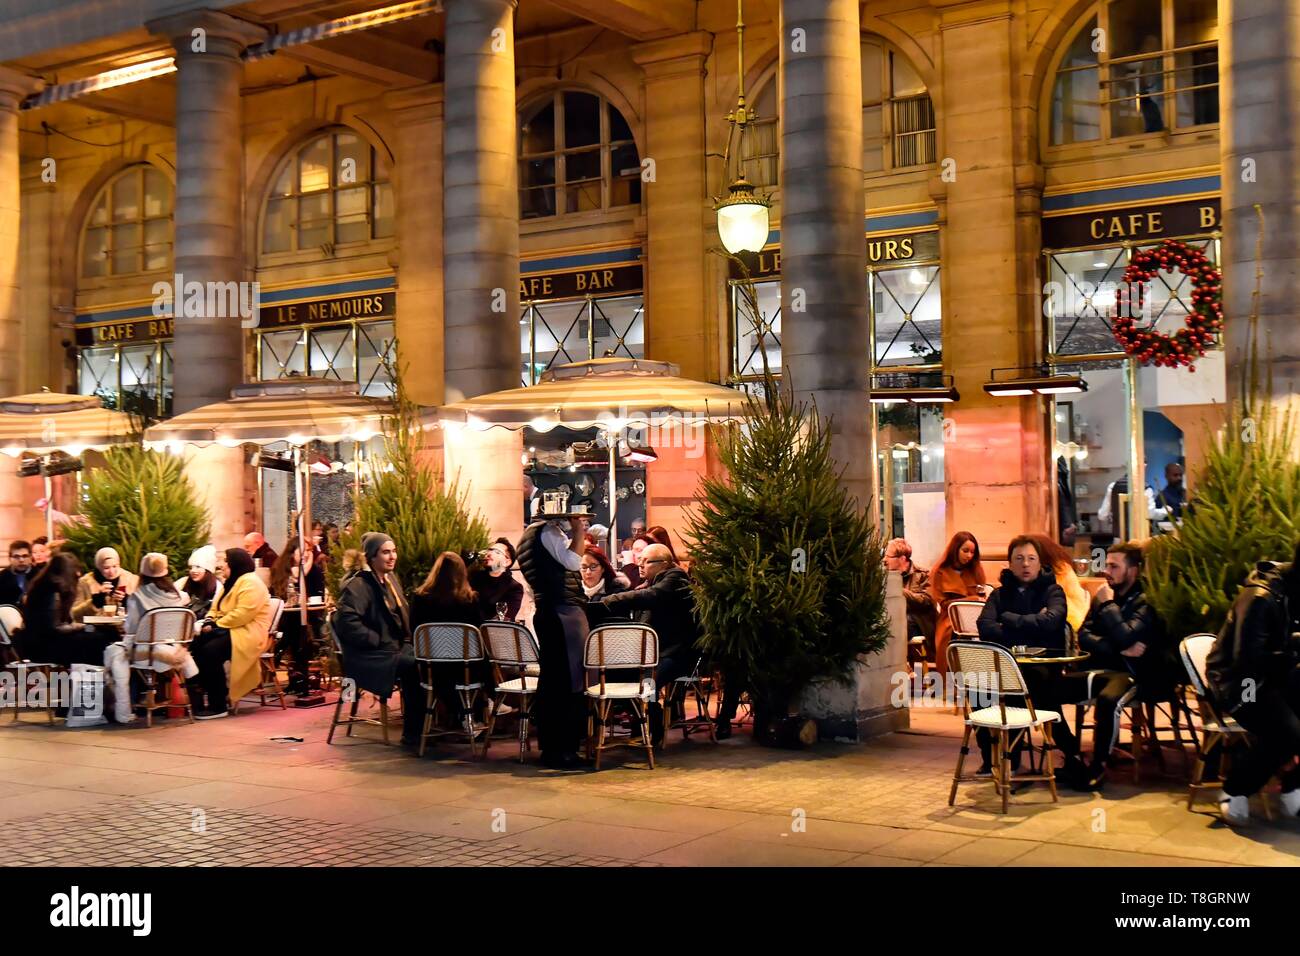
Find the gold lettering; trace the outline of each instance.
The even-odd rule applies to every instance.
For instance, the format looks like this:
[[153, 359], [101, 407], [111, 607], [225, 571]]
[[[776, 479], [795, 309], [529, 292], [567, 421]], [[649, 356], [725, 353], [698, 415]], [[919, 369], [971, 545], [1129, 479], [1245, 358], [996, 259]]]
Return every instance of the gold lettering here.
[[580, 272], [575, 274], [576, 286], [576, 291], [585, 291], [586, 287], [587, 277], [585, 273]]
[[1147, 214], [1147, 231], [1149, 235], [1157, 234], [1163, 231], [1162, 220], [1162, 213], [1158, 211], [1154, 211]]
[[881, 255], [881, 243], [878, 241], [868, 241], [868, 258], [870, 262], [876, 262], [880, 261]]
[[1091, 238], [1095, 239], [1099, 239], [1103, 238], [1103, 218], [1096, 218], [1090, 221], [1089, 230]]
[[1120, 217], [1112, 217], [1110, 227], [1107, 233], [1108, 238], [1124, 236], [1123, 225]]
[[893, 259], [897, 257], [897, 248], [898, 244], [896, 240], [890, 239], [885, 242], [885, 254], [887, 259]]
[[614, 283], [613, 277], [615, 272], [611, 269], [604, 270], [604, 288], [608, 289], [613, 287]]
[[1136, 236], [1142, 227], [1143, 215], [1139, 213], [1129, 215], [1129, 236]]
[[1216, 211], [1213, 206], [1201, 206], [1199, 209], [1200, 227], [1204, 229], [1213, 228], [1218, 226]]
[[913, 238], [907, 237], [900, 241], [901, 258], [911, 258], [914, 254]]

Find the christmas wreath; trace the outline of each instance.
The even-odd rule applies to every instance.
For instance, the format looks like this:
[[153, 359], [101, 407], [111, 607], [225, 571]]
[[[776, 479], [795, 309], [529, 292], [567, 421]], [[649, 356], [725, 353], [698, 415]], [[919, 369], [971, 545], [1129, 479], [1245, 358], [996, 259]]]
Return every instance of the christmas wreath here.
[[[1203, 251], [1177, 240], [1166, 239], [1158, 246], [1140, 251], [1133, 256], [1123, 276], [1118, 314], [1113, 323], [1113, 335], [1125, 352], [1147, 364], [1176, 368], [1184, 365], [1195, 372], [1194, 361], [1205, 353], [1223, 327], [1221, 273], [1208, 259]], [[1179, 270], [1192, 281], [1191, 308], [1185, 320], [1185, 327], [1170, 335], [1157, 331], [1154, 327], [1138, 328], [1133, 318], [1141, 312], [1145, 286], [1161, 271], [1171, 272]]]

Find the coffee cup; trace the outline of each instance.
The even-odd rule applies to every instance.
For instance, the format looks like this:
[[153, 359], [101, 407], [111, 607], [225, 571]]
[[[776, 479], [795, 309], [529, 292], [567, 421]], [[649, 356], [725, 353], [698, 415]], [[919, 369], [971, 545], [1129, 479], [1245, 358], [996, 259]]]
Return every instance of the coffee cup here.
[[104, 614], [107, 616], [116, 616], [118, 612], [118, 606], [115, 604], [105, 604], [103, 608]]

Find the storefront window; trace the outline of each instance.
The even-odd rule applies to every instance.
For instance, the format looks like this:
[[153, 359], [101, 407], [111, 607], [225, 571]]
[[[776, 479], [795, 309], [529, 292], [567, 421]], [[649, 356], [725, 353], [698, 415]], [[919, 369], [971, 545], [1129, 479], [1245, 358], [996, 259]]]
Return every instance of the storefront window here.
[[520, 218], [526, 219], [593, 211], [641, 203], [641, 161], [629, 126], [619, 111], [600, 95], [571, 90], [555, 92], [521, 112], [519, 135], [520, 167], [519, 176]]
[[888, 504], [881, 509], [881, 533], [887, 537], [907, 537], [914, 549], [918, 563], [924, 564], [940, 552], [945, 541], [944, 464], [944, 405], [921, 405], [900, 402], [871, 405], [875, 417], [880, 501]]
[[98, 396], [107, 407], [133, 414], [150, 421], [170, 416], [172, 403], [171, 359], [169, 341], [126, 346], [112, 345], [84, 348], [79, 351], [78, 376], [80, 394]]
[[393, 236], [394, 232], [393, 199], [386, 166], [373, 148], [358, 135], [348, 131], [332, 131], [311, 140], [286, 159], [275, 179], [263, 209], [262, 252], [271, 253], [308, 250]]
[[1051, 105], [1051, 143], [1055, 145], [1133, 136], [1218, 124], [1218, 103], [1217, 5], [1215, 0], [1109, 0], [1087, 19], [1074, 36], [1057, 70]]
[[391, 372], [395, 354], [395, 337], [393, 321], [372, 321], [333, 326], [305, 327], [257, 333], [259, 379], [264, 380], [303, 376], [359, 383], [362, 395], [387, 398], [393, 394]]
[[86, 278], [129, 275], [168, 269], [172, 258], [172, 185], [159, 171], [148, 165], [138, 165], [125, 170], [103, 188], [93, 204], [82, 237], [81, 275]]
[[525, 386], [536, 384], [546, 370], [554, 366], [608, 355], [635, 358], [644, 358], [645, 333], [643, 296], [639, 293], [625, 296], [593, 297], [542, 302], [525, 302], [520, 322], [521, 338], [521, 384]]
[[740, 378], [763, 376], [765, 355], [767, 368], [778, 374], [781, 367], [781, 321], [780, 280], [754, 282], [757, 309], [747, 301], [741, 288], [734, 283], [732, 289], [734, 325], [733, 371]]

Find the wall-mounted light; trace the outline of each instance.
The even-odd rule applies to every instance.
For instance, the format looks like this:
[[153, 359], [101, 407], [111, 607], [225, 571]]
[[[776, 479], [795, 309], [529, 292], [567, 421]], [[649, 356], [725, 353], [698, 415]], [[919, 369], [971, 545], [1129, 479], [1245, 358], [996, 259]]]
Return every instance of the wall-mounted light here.
[[1087, 383], [1080, 374], [1055, 373], [1045, 366], [992, 369], [989, 381], [983, 387], [987, 394], [999, 397], [1018, 397], [1038, 394], [1045, 395], [1080, 393], [1087, 391]]
[[935, 379], [932, 374], [890, 372], [873, 374], [869, 400], [875, 404], [890, 405], [900, 402], [907, 402], [915, 404], [946, 404], [958, 401], [960, 396], [953, 383], [952, 376], [938, 376], [938, 384], [928, 384], [923, 378]]

